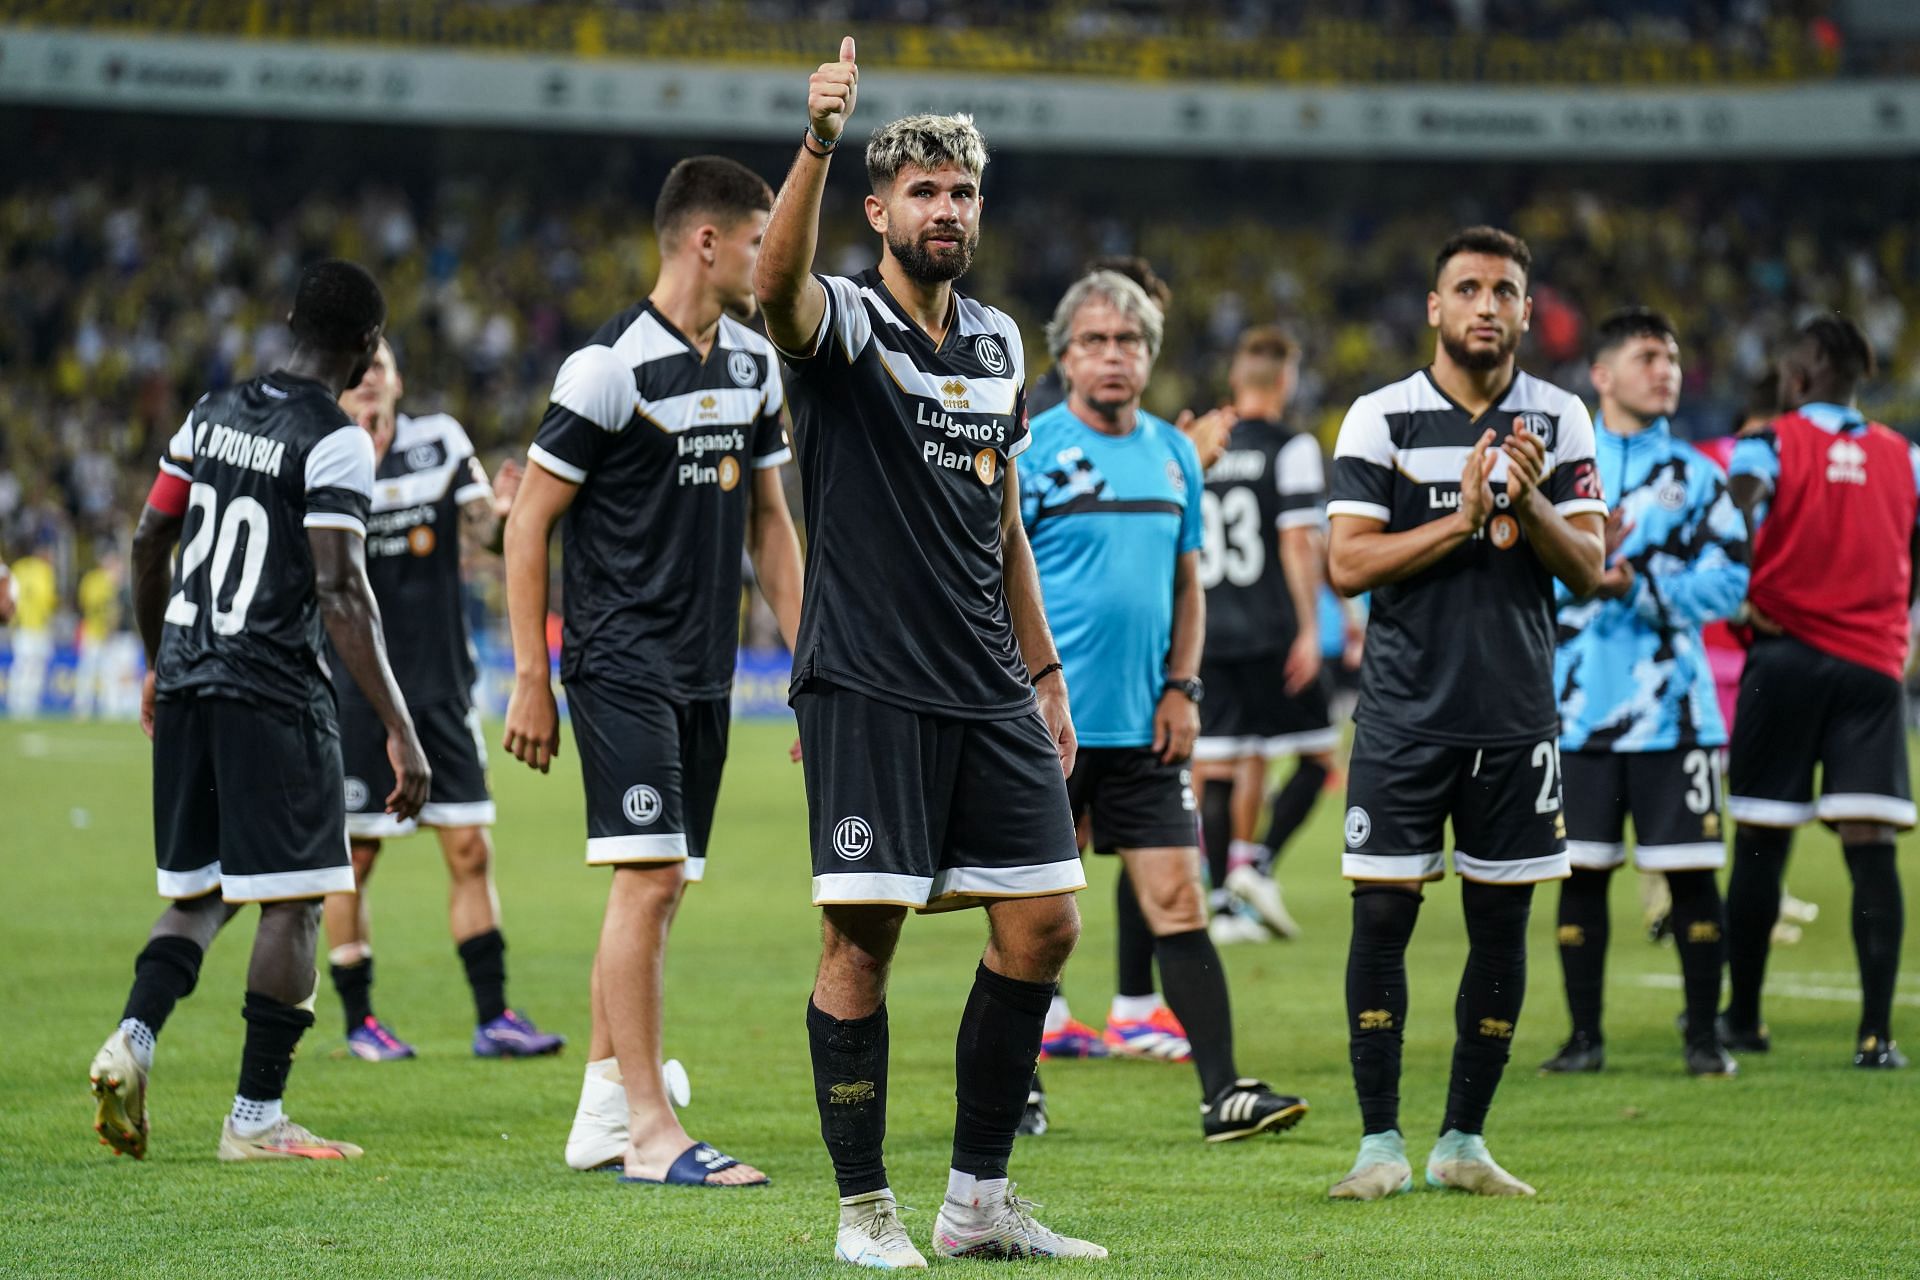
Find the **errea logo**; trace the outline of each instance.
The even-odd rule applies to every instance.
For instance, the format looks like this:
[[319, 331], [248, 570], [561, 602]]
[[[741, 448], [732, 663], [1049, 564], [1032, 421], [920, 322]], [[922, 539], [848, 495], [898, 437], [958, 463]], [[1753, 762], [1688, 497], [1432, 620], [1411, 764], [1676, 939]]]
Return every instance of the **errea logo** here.
[[1867, 454], [1864, 448], [1854, 441], [1843, 438], [1835, 441], [1827, 452], [1828, 463], [1826, 477], [1830, 484], [1840, 483], [1864, 486], [1867, 482], [1866, 468]]
[[971, 408], [968, 386], [965, 382], [956, 378], [943, 383], [940, 388], [943, 406], [950, 410], [966, 410]]

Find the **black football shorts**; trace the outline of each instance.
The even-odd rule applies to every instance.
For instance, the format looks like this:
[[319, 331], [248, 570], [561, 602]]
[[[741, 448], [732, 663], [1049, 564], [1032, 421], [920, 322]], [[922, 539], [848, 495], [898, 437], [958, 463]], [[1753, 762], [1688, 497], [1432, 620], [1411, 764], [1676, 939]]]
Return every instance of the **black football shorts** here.
[[1476, 746], [1448, 744], [1403, 737], [1363, 722], [1356, 727], [1349, 772], [1342, 875], [1353, 880], [1431, 880], [1444, 876], [1445, 827], [1450, 818], [1454, 831], [1453, 868], [1462, 878], [1489, 883], [1515, 884], [1566, 878], [1570, 869], [1562, 810], [1558, 741], [1552, 738], [1526, 744]]
[[922, 714], [813, 678], [792, 698], [802, 745], [810, 819], [814, 904], [892, 903], [930, 912], [973, 906], [992, 899], [1042, 896], [1075, 891], [1086, 886], [1064, 780], [1051, 736], [1036, 709], [1001, 721], [962, 719]]
[[702, 880], [728, 743], [731, 709], [727, 698], [680, 701], [659, 692], [603, 681], [577, 678], [566, 685], [570, 720], [581, 761], [587, 813], [587, 863], [594, 865], [683, 863], [686, 880]]
[[1083, 815], [1091, 815], [1092, 845], [1097, 853], [1110, 854], [1129, 848], [1178, 848], [1199, 846], [1199, 835], [1190, 764], [1184, 760], [1165, 764], [1151, 747], [1080, 748], [1067, 790], [1076, 824]]
[[[1904, 830], [1916, 825], [1908, 767], [1905, 696], [1900, 682], [1880, 672], [1821, 652], [1791, 637], [1760, 638], [1751, 649], [1741, 678], [1730, 748], [1727, 810], [1736, 821], [1757, 826], [1790, 828], [1809, 821], [1884, 823]], [[1816, 767], [1820, 774], [1820, 795], [1813, 794]]]
[[387, 733], [364, 699], [347, 695], [340, 699], [339, 719], [345, 778], [346, 823], [350, 837], [369, 840], [408, 835], [419, 826], [454, 828], [493, 825], [496, 809], [488, 786], [486, 754], [478, 711], [464, 698], [408, 706], [432, 772], [429, 799], [415, 820], [399, 820], [384, 811], [385, 798], [393, 791], [394, 779], [386, 748]]
[[1203, 663], [1201, 675], [1206, 693], [1200, 705], [1201, 729], [1192, 754], [1195, 762], [1225, 761], [1249, 757], [1273, 758], [1330, 751], [1338, 746], [1340, 732], [1333, 726], [1329, 705], [1330, 676], [1325, 671], [1296, 695], [1285, 692], [1284, 652], [1252, 659]]
[[1631, 817], [1634, 835], [1633, 861], [1641, 871], [1716, 870], [1726, 865], [1726, 850], [1720, 812], [1722, 750], [1712, 746], [1648, 752], [1574, 751], [1562, 755], [1569, 860], [1576, 869], [1612, 869], [1626, 861], [1625, 822]]
[[300, 708], [185, 692], [156, 702], [153, 747], [153, 805], [159, 894], [182, 901], [218, 891], [227, 902], [258, 902], [314, 898], [355, 889], [342, 806], [342, 764], [331, 689], [316, 684], [310, 704]]

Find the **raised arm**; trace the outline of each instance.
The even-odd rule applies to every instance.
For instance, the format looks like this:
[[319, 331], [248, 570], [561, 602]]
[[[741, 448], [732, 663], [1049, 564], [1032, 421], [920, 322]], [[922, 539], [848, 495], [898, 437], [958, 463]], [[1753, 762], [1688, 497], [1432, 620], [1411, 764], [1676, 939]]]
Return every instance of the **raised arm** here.
[[552, 529], [578, 492], [578, 485], [560, 478], [541, 465], [528, 468], [505, 524], [504, 549], [507, 608], [516, 675], [507, 713], [503, 746], [514, 757], [545, 774], [560, 748], [557, 706], [552, 688], [546, 630], [550, 568], [549, 546]]
[[386, 810], [402, 820], [414, 818], [428, 798], [430, 770], [412, 720], [387, 659], [379, 610], [365, 571], [364, 537], [357, 532], [341, 528], [309, 527], [307, 533], [315, 571], [315, 589], [321, 616], [335, 651], [387, 731], [387, 750], [397, 784], [386, 800]]
[[1054, 669], [1034, 683], [1040, 712], [1054, 740], [1064, 774], [1071, 775], [1077, 751], [1077, 741], [1071, 719], [1066, 681], [1046, 617], [1037, 569], [1021, 516], [1016, 462], [1008, 458], [1003, 477], [1003, 507], [1001, 519], [1003, 583], [1017, 643], [1031, 676], [1050, 668]]
[[764, 234], [755, 272], [755, 291], [769, 336], [776, 346], [789, 353], [806, 353], [825, 319], [827, 300], [823, 286], [810, 273], [816, 250], [821, 199], [832, 156], [856, 103], [858, 79], [854, 39], [844, 37], [838, 62], [823, 63], [810, 79], [808, 97], [809, 131], [776, 200]]

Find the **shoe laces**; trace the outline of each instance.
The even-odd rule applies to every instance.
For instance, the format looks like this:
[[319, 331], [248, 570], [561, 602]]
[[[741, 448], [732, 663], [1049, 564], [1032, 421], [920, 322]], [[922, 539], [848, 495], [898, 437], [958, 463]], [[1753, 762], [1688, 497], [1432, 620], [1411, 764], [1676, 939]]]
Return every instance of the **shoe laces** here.
[[901, 1215], [915, 1211], [892, 1200], [880, 1199], [864, 1207], [865, 1212], [848, 1225], [856, 1227], [866, 1234], [883, 1251], [902, 1246], [911, 1246], [911, 1238], [901, 1220]]

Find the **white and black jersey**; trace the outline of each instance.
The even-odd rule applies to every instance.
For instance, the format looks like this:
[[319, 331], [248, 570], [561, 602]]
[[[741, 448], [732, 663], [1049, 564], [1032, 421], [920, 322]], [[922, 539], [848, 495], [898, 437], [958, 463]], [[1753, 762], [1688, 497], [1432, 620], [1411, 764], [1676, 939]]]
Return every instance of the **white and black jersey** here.
[[161, 469], [191, 484], [156, 669], [156, 690], [161, 696], [192, 691], [306, 709], [327, 677], [321, 659], [322, 636], [307, 529], [328, 528], [364, 535], [374, 471], [372, 439], [340, 409], [329, 389], [316, 381], [277, 372], [207, 396], [197, 403], [169, 445]]
[[[1555, 645], [1552, 575], [1535, 554], [1517, 518], [1506, 510], [1505, 456], [1498, 456], [1491, 477], [1495, 510], [1479, 535], [1418, 575], [1379, 588], [1372, 595], [1357, 721], [1421, 740], [1469, 746], [1536, 742], [1557, 735], [1558, 715], [1552, 679]], [[1478, 419], [1450, 399], [1424, 370], [1358, 399], [1345, 417], [1336, 446], [1328, 514], [1380, 520], [1393, 533], [1449, 516], [1460, 504], [1460, 475], [1472, 446], [1489, 426], [1500, 444], [1520, 418], [1547, 447], [1541, 490], [1562, 515], [1607, 514], [1594, 459], [1595, 442], [1590, 416], [1578, 397], [1522, 372]]]
[[1022, 339], [1009, 316], [956, 292], [946, 334], [937, 347], [892, 298], [877, 269], [853, 278], [819, 277], [828, 301], [820, 329], [802, 353], [786, 353], [809, 531], [805, 597], [794, 668], [794, 691], [816, 678], [919, 713], [998, 720], [1027, 714], [1034, 700], [1017, 647], [1002, 583], [1001, 524], [1006, 464], [1028, 444]]
[[[461, 506], [477, 498], [491, 498], [491, 490], [481, 479], [471, 441], [457, 420], [443, 413], [414, 418], [400, 415], [388, 453], [377, 463], [367, 533], [367, 574], [380, 608], [389, 663], [409, 707], [469, 699], [476, 676], [475, 661], [469, 638], [461, 584]], [[358, 687], [333, 664], [341, 697], [360, 698]]]
[[1284, 653], [1294, 641], [1299, 624], [1283, 563], [1278, 554], [1279, 530], [1317, 526], [1323, 521], [1326, 480], [1321, 444], [1309, 434], [1293, 432], [1279, 423], [1245, 418], [1234, 425], [1225, 450], [1207, 471], [1203, 509], [1205, 538], [1200, 560], [1201, 582], [1206, 591], [1206, 658], [1210, 661], [1236, 661]]
[[767, 340], [729, 317], [721, 318], [713, 345], [705, 356], [648, 301], [616, 316], [563, 363], [528, 458], [554, 475], [581, 487], [562, 522], [564, 574], [562, 679], [603, 678], [689, 700], [728, 696], [738, 651], [743, 549], [753, 470], [779, 465], [792, 457], [781, 421], [783, 383]]

